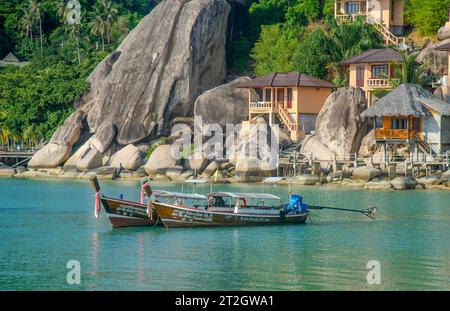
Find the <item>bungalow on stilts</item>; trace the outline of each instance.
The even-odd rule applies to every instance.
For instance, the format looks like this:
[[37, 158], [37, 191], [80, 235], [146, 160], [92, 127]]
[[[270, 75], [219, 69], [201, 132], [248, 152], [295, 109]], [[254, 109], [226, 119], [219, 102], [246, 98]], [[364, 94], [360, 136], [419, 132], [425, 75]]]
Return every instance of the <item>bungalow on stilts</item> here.
[[386, 149], [387, 145], [405, 145], [409, 146], [410, 154], [415, 154], [416, 159], [419, 160], [419, 153], [429, 157], [446, 153], [450, 150], [450, 104], [439, 99], [423, 88], [417, 85], [411, 84], [403, 84], [379, 100], [362, 113], [363, 117], [373, 118], [375, 133], [375, 142], [382, 145], [384, 161], [387, 161], [386, 154]]

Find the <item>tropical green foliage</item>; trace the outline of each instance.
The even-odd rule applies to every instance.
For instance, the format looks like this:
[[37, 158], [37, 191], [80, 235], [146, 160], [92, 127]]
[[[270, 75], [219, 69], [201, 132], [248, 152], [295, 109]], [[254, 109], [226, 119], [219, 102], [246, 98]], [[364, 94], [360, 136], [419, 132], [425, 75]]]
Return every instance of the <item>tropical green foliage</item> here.
[[146, 157], [150, 157], [153, 152], [155, 151], [158, 146], [166, 144], [167, 140], [167, 137], [161, 137], [158, 142], [152, 144], [146, 152]]
[[326, 27], [307, 29], [303, 27], [292, 27], [281, 23], [267, 26], [263, 26], [260, 38], [256, 43], [252, 52], [252, 56], [256, 62], [255, 71], [257, 75], [262, 75], [276, 71], [299, 71], [312, 76], [323, 79], [328, 79], [339, 85], [345, 84], [346, 75], [342, 67], [337, 64], [342, 60], [351, 57], [368, 49], [382, 47], [382, 39], [377, 31], [360, 19], [352, 23], [336, 23], [333, 18], [327, 18]]
[[85, 79], [97, 63], [107, 55], [101, 52], [89, 54], [89, 58], [85, 58], [82, 65], [68, 64], [62, 60], [54, 63], [50, 68], [37, 65], [31, 65], [21, 69], [14, 67], [0, 70], [0, 126], [2, 130], [8, 132], [15, 137], [36, 142], [43, 138], [49, 139], [55, 129], [73, 110], [73, 104], [76, 97], [88, 90], [88, 85]]
[[407, 21], [413, 25], [418, 30], [420, 34], [425, 35], [430, 35], [434, 36], [440, 27], [443, 26], [446, 21], [448, 21], [448, 8], [450, 4], [450, 0], [409, 0], [406, 9], [406, 14], [405, 14]]
[[432, 81], [432, 76], [427, 75], [427, 70], [424, 65], [417, 62], [417, 54], [409, 54], [403, 53], [402, 55], [403, 59], [402, 62], [397, 62], [393, 64], [394, 72], [394, 78], [390, 78], [390, 82], [396, 87], [400, 86], [399, 85], [408, 83], [421, 85], [423, 86], [427, 84]]
[[30, 65], [23, 68], [0, 68], [0, 137], [3, 142], [10, 140], [29, 140], [35, 142], [49, 138], [57, 127], [74, 109], [74, 100], [89, 89], [85, 80], [92, 70], [107, 54], [115, 49], [132, 28], [160, 1], [158, 0], [79, 0], [81, 7], [81, 25], [68, 25], [67, 20], [68, 10], [67, 6], [68, 0], [28, 0], [24, 1], [4, 0], [0, 2], [0, 59], [11, 51], [22, 60], [30, 61]]

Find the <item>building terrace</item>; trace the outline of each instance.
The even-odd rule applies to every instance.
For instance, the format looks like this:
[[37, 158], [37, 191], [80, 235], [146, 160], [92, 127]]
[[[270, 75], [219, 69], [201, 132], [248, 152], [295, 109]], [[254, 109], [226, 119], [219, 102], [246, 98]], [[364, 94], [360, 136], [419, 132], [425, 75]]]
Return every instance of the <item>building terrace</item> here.
[[311, 77], [299, 72], [294, 72], [284, 73], [276, 72], [260, 77], [254, 79], [246, 83], [239, 85], [240, 88], [247, 88], [249, 91], [249, 120], [251, 121], [254, 116], [261, 115], [268, 116], [269, 124], [276, 124], [276, 117], [283, 123], [290, 133], [291, 139], [295, 141], [314, 131], [316, 118], [327, 98], [336, 86], [326, 81]]

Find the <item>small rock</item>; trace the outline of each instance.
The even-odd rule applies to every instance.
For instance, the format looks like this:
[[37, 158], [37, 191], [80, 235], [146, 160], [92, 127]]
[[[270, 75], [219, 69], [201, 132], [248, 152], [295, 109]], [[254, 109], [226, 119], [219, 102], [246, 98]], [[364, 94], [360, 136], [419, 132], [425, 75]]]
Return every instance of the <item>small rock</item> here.
[[202, 175], [204, 178], [208, 178], [215, 174], [219, 167], [218, 163], [216, 161], [212, 161], [205, 169], [202, 174]]
[[392, 189], [392, 186], [390, 182], [388, 181], [379, 181], [371, 180], [373, 181], [369, 181], [364, 187], [365, 189], [372, 190], [385, 190]]
[[0, 162], [0, 177], [11, 177], [15, 175], [16, 174], [16, 170], [15, 169], [4, 164]]
[[447, 186], [450, 186], [450, 170], [446, 171], [446, 172], [442, 174], [441, 179], [441, 183]]
[[437, 36], [440, 41], [447, 40], [445, 39], [450, 39], [450, 27], [446, 25], [444, 26], [442, 26], [438, 31], [438, 32]]
[[420, 183], [426, 185], [424, 186], [438, 185], [442, 183], [442, 179], [441, 179], [443, 174], [441, 173], [437, 173], [426, 177], [419, 178], [417, 181]]
[[227, 179], [227, 178], [223, 172], [224, 171], [218, 170], [217, 169], [216, 173], [211, 176], [210, 177], [210, 181], [213, 183], [221, 184], [228, 183], [230, 182]]
[[123, 170], [120, 174], [120, 178], [127, 179], [131, 179], [135, 178], [135, 179], [139, 178], [139, 179], [146, 176], [145, 172], [141, 171], [135, 171], [127, 170]]
[[415, 189], [418, 183], [417, 182], [415, 178], [411, 177], [397, 177], [390, 182], [394, 189], [398, 190]]
[[166, 176], [170, 178], [172, 180], [185, 180], [181, 177], [184, 171], [184, 168], [181, 166], [176, 166], [174, 167], [168, 168], [166, 171]]
[[148, 161], [145, 166], [145, 170], [147, 174], [151, 175], [158, 174], [165, 174], [166, 169], [173, 167], [177, 165], [177, 160], [173, 158], [171, 150], [171, 145], [159, 145], [153, 152], [150, 156]]
[[373, 167], [367, 166], [362, 166], [364, 167], [359, 167], [354, 169], [352, 175], [355, 180], [369, 181], [381, 175], [382, 171]]
[[95, 176], [99, 179], [114, 179], [117, 175], [117, 169], [114, 167], [108, 166], [104, 166], [106, 167], [101, 167], [85, 172], [85, 174], [81, 177], [85, 178], [89, 178]]
[[187, 171], [183, 172], [183, 174], [181, 174], [180, 178], [184, 180], [186, 180], [193, 176], [194, 175], [194, 171], [192, 170], [185, 170]]
[[130, 144], [120, 150], [111, 157], [111, 162], [110, 166], [118, 168], [123, 167], [124, 169], [133, 171], [139, 168], [142, 163], [139, 149], [132, 144]]
[[307, 185], [315, 185], [321, 181], [319, 176], [313, 175], [301, 175], [297, 177], [292, 179], [292, 183], [294, 184]]
[[204, 170], [208, 163], [208, 159], [204, 156], [202, 152], [195, 152], [189, 157], [189, 161], [185, 161], [188, 166], [184, 168], [189, 169], [196, 170], [198, 175], [199, 174]]

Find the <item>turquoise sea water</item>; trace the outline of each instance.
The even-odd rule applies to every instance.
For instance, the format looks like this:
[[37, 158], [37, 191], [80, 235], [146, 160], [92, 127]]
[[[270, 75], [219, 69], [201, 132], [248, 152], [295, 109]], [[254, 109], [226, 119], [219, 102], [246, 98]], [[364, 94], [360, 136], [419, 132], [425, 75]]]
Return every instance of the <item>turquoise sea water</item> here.
[[[174, 229], [154, 228], [138, 228], [112, 229], [104, 216], [98, 220], [93, 217], [94, 197], [88, 181], [32, 180], [0, 179], [0, 290], [425, 290], [450, 290], [450, 192], [439, 191], [385, 192], [368, 192], [357, 189], [297, 187], [293, 192], [302, 193], [307, 203], [363, 209], [372, 206], [378, 206], [378, 219], [373, 221], [362, 215], [330, 211], [313, 211], [312, 222], [305, 225], [263, 227]], [[124, 195], [125, 199], [139, 200], [138, 182], [102, 182], [104, 193], [111, 196]], [[378, 260], [381, 265], [381, 285], [369, 285], [366, 279], [368, 260]], [[69, 260], [78, 260], [81, 265], [81, 285], [68, 285], [66, 279], [69, 270], [65, 267]], [[263, 192], [263, 185], [215, 185], [213, 190]], [[287, 197], [287, 187], [266, 186], [264, 190]], [[153, 188], [180, 190], [180, 184], [156, 183]]]

